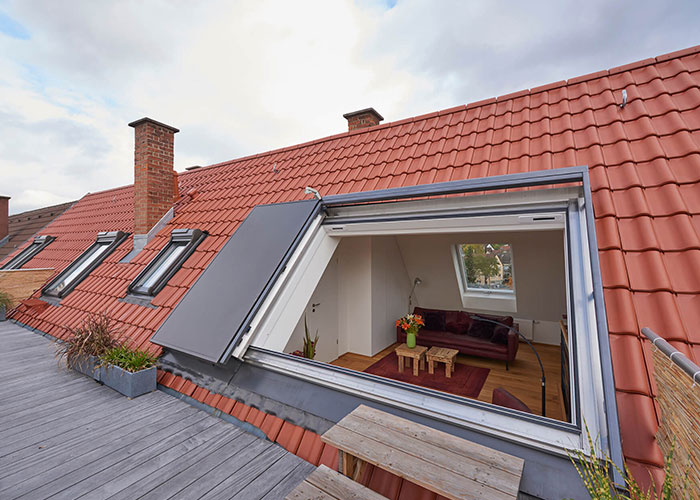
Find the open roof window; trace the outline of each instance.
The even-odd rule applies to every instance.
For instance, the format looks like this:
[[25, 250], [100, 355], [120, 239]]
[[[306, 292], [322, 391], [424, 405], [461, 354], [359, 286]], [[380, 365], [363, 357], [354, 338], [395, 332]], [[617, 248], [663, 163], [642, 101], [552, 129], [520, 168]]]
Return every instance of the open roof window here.
[[1, 269], [6, 270], [20, 269], [25, 264], [33, 258], [45, 248], [50, 243], [56, 239], [52, 236], [37, 236], [32, 243], [4, 265]]
[[174, 229], [171, 233], [170, 241], [131, 283], [128, 289], [129, 293], [146, 296], [155, 296], [173, 276], [206, 236], [208, 234], [198, 229]]
[[128, 233], [120, 231], [112, 232], [99, 232], [95, 242], [62, 272], [47, 285], [43, 290], [43, 294], [58, 298], [62, 298], [68, 294], [98, 266], [102, 263], [105, 258], [110, 254], [128, 237]]

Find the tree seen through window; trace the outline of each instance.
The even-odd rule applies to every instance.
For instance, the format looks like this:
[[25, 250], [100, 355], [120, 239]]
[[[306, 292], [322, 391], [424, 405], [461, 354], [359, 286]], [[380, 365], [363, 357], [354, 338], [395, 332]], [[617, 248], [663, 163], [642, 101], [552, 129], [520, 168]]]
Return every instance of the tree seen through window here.
[[513, 291], [512, 251], [510, 244], [488, 243], [484, 244], [462, 244], [459, 248], [468, 289], [477, 289]]

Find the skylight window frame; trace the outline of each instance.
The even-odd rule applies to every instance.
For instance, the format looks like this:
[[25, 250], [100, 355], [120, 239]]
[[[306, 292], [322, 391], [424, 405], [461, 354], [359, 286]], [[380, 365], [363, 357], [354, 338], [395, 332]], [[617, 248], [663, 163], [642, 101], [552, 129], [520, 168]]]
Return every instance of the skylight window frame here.
[[[70, 293], [120, 245], [130, 234], [122, 231], [113, 231], [111, 232], [100, 232], [97, 236], [96, 241], [60, 273], [47, 285], [42, 290], [42, 295], [57, 299], [61, 299]], [[60, 283], [77, 268], [81, 265], [102, 246], [106, 246], [106, 249], [89, 262], [87, 266], [59, 291], [56, 290], [56, 286]]]
[[[195, 250], [208, 234], [207, 232], [197, 229], [172, 229], [169, 241], [137, 276], [130, 284], [126, 293], [139, 297], [155, 297], [163, 288]], [[146, 282], [154, 273], [158, 271], [161, 257], [165, 255], [176, 246], [185, 246], [182, 252], [155, 281], [152, 285], [146, 287], [137, 284], [140, 282]]]
[[489, 296], [493, 294], [502, 294], [506, 296], [511, 296], [515, 295], [516, 280], [515, 278], [513, 261], [514, 259], [512, 245], [507, 243], [510, 246], [511, 260], [510, 268], [513, 281], [511, 289], [481, 288], [470, 287], [465, 267], [463, 262], [464, 258], [464, 253], [462, 246], [469, 243], [454, 244], [453, 251], [456, 255], [457, 273], [460, 279], [460, 291], [462, 295], [468, 295]]
[[31, 244], [25, 248], [4, 265], [0, 269], [1, 270], [15, 270], [20, 269], [37, 255], [52, 242], [57, 238], [47, 235], [36, 236]]

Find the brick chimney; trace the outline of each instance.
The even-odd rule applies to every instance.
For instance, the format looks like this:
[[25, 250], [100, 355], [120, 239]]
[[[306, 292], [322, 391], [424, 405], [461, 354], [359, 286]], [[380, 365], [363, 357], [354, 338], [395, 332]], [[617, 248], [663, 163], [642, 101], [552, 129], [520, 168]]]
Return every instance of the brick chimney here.
[[177, 178], [174, 168], [174, 134], [180, 130], [148, 118], [143, 118], [128, 124], [135, 129], [135, 140], [134, 199], [134, 234], [139, 235], [146, 235], [172, 206], [178, 196], [177, 189]]
[[0, 195], [0, 241], [9, 234], [9, 203], [10, 197]]
[[384, 118], [373, 108], [367, 108], [365, 109], [344, 114], [343, 117], [347, 119], [348, 123], [348, 130], [350, 131], [358, 129], [370, 127], [378, 125]]

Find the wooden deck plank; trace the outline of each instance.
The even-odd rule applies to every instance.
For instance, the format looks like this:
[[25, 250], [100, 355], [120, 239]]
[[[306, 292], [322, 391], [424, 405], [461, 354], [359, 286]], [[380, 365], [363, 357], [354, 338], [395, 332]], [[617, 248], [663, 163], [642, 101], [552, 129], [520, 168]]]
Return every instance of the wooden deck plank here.
[[450, 473], [445, 469], [429, 462], [422, 462], [411, 455], [359, 434], [335, 425], [324, 434], [327, 442], [354, 455], [372, 464], [448, 498], [478, 500], [488, 499], [499, 500], [512, 500], [516, 498], [475, 481]]
[[[252, 500], [263, 498], [282, 498], [314, 468], [285, 450], [159, 391], [130, 400], [88, 378], [59, 366], [50, 340], [11, 323], [0, 321], [0, 498], [107, 498], [134, 498], [133, 493], [147, 494], [157, 488], [168, 498], [184, 488], [206, 498], [239, 490]], [[188, 476], [183, 487], [168, 490], [160, 487], [180, 477]], [[201, 464], [219, 449], [222, 454], [221, 462], [202, 468]], [[235, 462], [240, 478], [228, 467]], [[246, 456], [246, 449], [258, 451]]]
[[207, 499], [216, 499], [221, 498], [226, 499], [237, 498], [237, 493], [270, 468], [275, 466], [278, 461], [287, 453], [281, 446], [263, 442], [263, 447], [253, 456], [241, 461], [241, 455], [245, 453], [247, 449], [214, 468], [174, 496], [170, 500], [187, 500], [193, 498], [199, 498], [206, 495]]
[[336, 498], [326, 493], [314, 486], [304, 481], [295, 488], [293, 492], [292, 492], [285, 497], [285, 500], [337, 500]]
[[219, 448], [231, 445], [232, 441], [240, 436], [222, 433], [204, 445], [191, 452], [165, 467], [162, 467], [145, 477], [138, 478], [131, 484], [127, 487], [109, 497], [110, 500], [130, 500], [136, 498], [140, 498], [150, 492], [161, 484], [173, 478], [190, 467], [197, 464], [204, 457], [216, 452]]
[[329, 494], [335, 498], [351, 500], [387, 500], [385, 497], [371, 490], [343, 475], [330, 469], [324, 465], [321, 465], [307, 477], [306, 482]]
[[[284, 497], [284, 495], [291, 491], [299, 485], [315, 468], [313, 465], [302, 460], [298, 464], [293, 470], [287, 473], [285, 477], [280, 480], [271, 490], [266, 493], [262, 500], [277, 500]], [[251, 495], [250, 500], [252, 500], [256, 497]]]
[[397, 431], [423, 442], [428, 442], [451, 452], [480, 461], [490, 466], [496, 467], [516, 475], [521, 475], [525, 460], [467, 440], [457, 438], [453, 435], [382, 412], [364, 405], [360, 405], [353, 411], [353, 415], [361, 418], [373, 424]]
[[128, 464], [124, 463], [121, 468], [120, 473], [110, 480], [103, 483], [86, 494], [83, 498], [88, 499], [103, 499], [126, 489], [135, 482], [159, 470], [168, 469], [170, 464], [176, 462], [182, 456], [197, 452], [200, 448], [206, 448], [211, 441], [217, 441], [225, 434], [232, 438], [228, 443], [234, 447], [238, 439], [245, 439], [246, 434], [242, 430], [231, 431], [230, 426], [223, 422], [218, 422], [195, 435], [190, 437], [177, 447], [166, 449], [146, 460], [134, 465], [130, 459]]
[[[0, 491], [0, 497], [7, 494], [11, 495], [19, 492], [23, 494], [31, 493], [32, 497], [48, 496], [52, 492], [59, 492], [66, 498], [78, 498], [75, 492], [86, 488], [85, 480], [94, 478], [93, 488], [99, 484], [99, 474], [108, 470], [123, 460], [131, 457], [149, 446], [157, 447], [160, 443], [171, 438], [170, 430], [166, 428], [159, 432], [155, 432], [141, 440], [130, 442], [126, 442], [124, 446], [115, 450], [113, 447], [100, 449], [85, 458], [89, 460], [79, 457], [51, 470], [42, 472], [26, 479], [5, 490]], [[198, 415], [193, 414], [183, 420], [185, 426], [197, 422]], [[116, 466], [111, 472], [119, 472]]]
[[[290, 467], [295, 467], [291, 470], [296, 470], [296, 467], [301, 464], [306, 464], [309, 468], [305, 474], [305, 476], [313, 470], [313, 466], [302, 459], [290, 454], [285, 454], [275, 463], [274, 467], [270, 467], [242, 489], [238, 490], [235, 494], [235, 500], [254, 500], [260, 498], [260, 495], [267, 495], [278, 484], [288, 476]], [[214, 496], [211, 500], [217, 500], [218, 496]], [[220, 485], [219, 487], [226, 488], [227, 485]], [[226, 497], [220, 494], [221, 499]], [[301, 478], [295, 485], [301, 482]], [[223, 489], [222, 493], [227, 490]]]
[[105, 455], [101, 458], [84, 466], [46, 486], [52, 489], [58, 488], [62, 496], [69, 498], [77, 498], [112, 480], [116, 477], [127, 473], [134, 467], [163, 452], [178, 453], [184, 453], [188, 451], [191, 444], [199, 442], [198, 434], [212, 426], [214, 422], [201, 415], [194, 414], [186, 419], [186, 427], [171, 435], [169, 428], [159, 433], [160, 440], [143, 440], [131, 443], [117, 451]]
[[[262, 442], [257, 442], [246, 435], [242, 442], [237, 444], [241, 447], [220, 447], [201, 460], [160, 485], [142, 497], [143, 500], [152, 499], [168, 499], [172, 498], [191, 484], [217, 466], [238, 453], [245, 454], [247, 459], [250, 455], [254, 456], [262, 450]], [[230, 472], [235, 472], [235, 469]]]
[[112, 453], [115, 449], [113, 445], [115, 433], [120, 435], [120, 444], [125, 445], [136, 440], [144, 439], [160, 429], [181, 420], [190, 413], [186, 408], [179, 408], [172, 412], [168, 412], [156, 421], [144, 426], [136, 427], [131, 424], [151, 415], [147, 413], [134, 415], [131, 419], [124, 421], [120, 428], [107, 428], [103, 434], [92, 434], [88, 438], [73, 442], [64, 443], [60, 447], [55, 446], [44, 454], [23, 459], [11, 465], [2, 467], [0, 474], [0, 480], [12, 481], [14, 479], [19, 480], [20, 476], [13, 478], [9, 476], [21, 474], [26, 476], [28, 473], [27, 469], [41, 470], [45, 474], [55, 467], [61, 468], [60, 474], [66, 473], [73, 460], [82, 458], [92, 460], [99, 457], [103, 453]]
[[162, 409], [166, 411], [171, 406], [165, 403], [151, 407], [143, 411], [136, 409], [116, 415], [113, 419], [98, 426], [89, 432], [79, 428], [69, 432], [46, 439], [34, 447], [26, 448], [0, 458], [0, 478], [4, 472], [24, 467], [28, 464], [40, 463], [41, 460], [58, 455], [63, 455], [69, 453], [75, 448], [80, 448], [95, 442], [99, 443], [101, 439], [106, 441], [106, 446], [113, 442], [115, 435], [120, 436], [127, 432], [125, 428], [144, 422], [146, 418], [151, 418]]
[[517, 498], [520, 476], [508, 472], [496, 466], [475, 460], [467, 454], [458, 454], [440, 446], [431, 443], [429, 439], [423, 441], [385, 426], [375, 425], [368, 421], [357, 416], [350, 414], [337, 425], [339, 433], [345, 429], [361, 435], [376, 442], [378, 446], [395, 449], [413, 457], [417, 463], [423, 462], [432, 464], [444, 470], [444, 474], [435, 478], [435, 482], [443, 482], [447, 473], [462, 476], [465, 482], [474, 481]]

